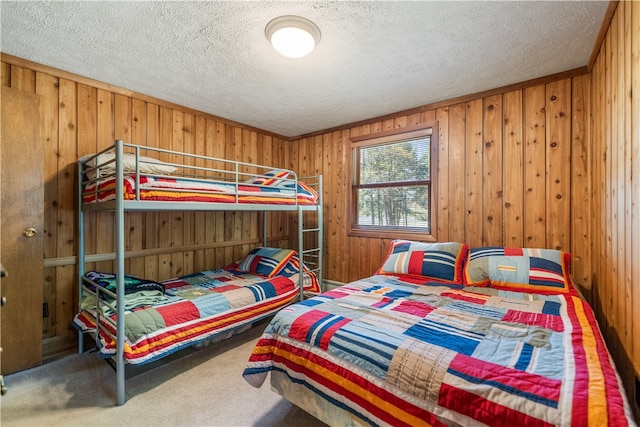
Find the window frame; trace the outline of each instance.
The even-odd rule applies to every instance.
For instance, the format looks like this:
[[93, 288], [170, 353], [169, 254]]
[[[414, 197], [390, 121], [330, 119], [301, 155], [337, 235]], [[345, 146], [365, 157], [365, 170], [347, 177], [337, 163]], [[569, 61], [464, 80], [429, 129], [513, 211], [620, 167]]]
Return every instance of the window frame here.
[[[401, 128], [396, 128], [376, 133], [351, 137], [350, 152], [349, 182], [348, 213], [348, 236], [390, 239], [407, 239], [431, 242], [437, 241], [437, 199], [438, 131], [437, 120]], [[359, 187], [357, 183], [359, 176], [359, 167], [357, 149], [363, 147], [399, 142], [409, 139], [422, 137], [430, 135], [430, 171], [431, 175], [429, 193], [430, 202], [429, 211], [431, 230], [427, 232], [411, 227], [387, 227], [361, 225], [357, 224], [358, 216], [357, 194]]]

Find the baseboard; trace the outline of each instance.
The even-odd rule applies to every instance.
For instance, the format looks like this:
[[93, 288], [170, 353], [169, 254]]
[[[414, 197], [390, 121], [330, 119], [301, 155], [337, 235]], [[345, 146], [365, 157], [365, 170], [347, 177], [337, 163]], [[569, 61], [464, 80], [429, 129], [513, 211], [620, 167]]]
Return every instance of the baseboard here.
[[323, 279], [323, 290], [326, 291], [332, 290], [337, 288], [345, 284], [346, 283], [325, 279]]

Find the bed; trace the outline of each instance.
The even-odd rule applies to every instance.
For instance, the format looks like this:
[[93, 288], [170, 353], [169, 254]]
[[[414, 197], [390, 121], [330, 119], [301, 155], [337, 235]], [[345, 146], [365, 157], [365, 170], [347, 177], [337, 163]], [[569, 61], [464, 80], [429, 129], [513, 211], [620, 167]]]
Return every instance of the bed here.
[[491, 247], [467, 249], [465, 244], [454, 243], [431, 244], [395, 240], [384, 264], [373, 276], [352, 282], [281, 310], [268, 325], [251, 354], [243, 376], [252, 386], [259, 387], [269, 378], [273, 390], [329, 425], [501, 425], [505, 426], [582, 425], [635, 425], [619, 378], [591, 310], [571, 282], [568, 254], [555, 250]]
[[[78, 287], [80, 306], [73, 323], [79, 331], [79, 352], [84, 351], [84, 335], [89, 334], [94, 338], [101, 356], [111, 360], [116, 369], [117, 405], [125, 404], [125, 365], [150, 363], [189, 346], [201, 346], [246, 329], [259, 320], [271, 315], [287, 304], [304, 299], [305, 293], [318, 294], [322, 280], [322, 176], [310, 177], [300, 180], [293, 171], [266, 166], [129, 144], [119, 140], [111, 147], [78, 160], [79, 239], [78, 246]], [[124, 260], [126, 256], [124, 218], [127, 212], [138, 211], [263, 211], [263, 245], [255, 248], [242, 259], [224, 268], [198, 272], [161, 282], [126, 275]], [[85, 226], [96, 222], [86, 222], [85, 213], [91, 211], [112, 211], [115, 237], [115, 272], [84, 271], [91, 254], [85, 254]], [[292, 212], [297, 215], [298, 250], [267, 247], [266, 213], [275, 211]]]
[[[125, 275], [124, 318], [125, 339], [124, 344], [124, 359], [128, 364], [140, 365], [155, 361], [167, 355], [191, 346], [202, 347], [210, 344], [212, 340], [217, 340], [245, 330], [254, 323], [270, 315], [299, 298], [299, 260], [296, 252], [284, 249], [259, 247], [253, 250], [243, 259], [225, 268], [199, 272], [158, 282]], [[117, 300], [115, 274], [89, 270], [82, 278], [84, 293], [79, 312], [74, 318], [74, 326], [82, 332], [96, 335], [99, 355], [107, 359], [116, 356], [117, 342], [116, 331], [117, 307], [121, 302]], [[316, 275], [305, 268], [304, 291], [318, 294], [320, 288]]]

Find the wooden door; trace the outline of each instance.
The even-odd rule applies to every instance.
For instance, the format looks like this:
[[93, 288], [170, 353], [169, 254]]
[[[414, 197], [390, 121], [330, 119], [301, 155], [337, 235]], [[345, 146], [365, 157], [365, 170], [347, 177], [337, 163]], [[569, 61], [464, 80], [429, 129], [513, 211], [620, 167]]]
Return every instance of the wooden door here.
[[0, 368], [3, 375], [42, 364], [43, 263], [43, 212], [44, 194], [43, 185], [44, 149], [39, 130], [39, 96], [2, 86], [1, 115], [0, 166], [1, 170], [0, 179], [1, 198], [0, 213], [0, 260], [7, 274], [0, 282], [0, 293], [3, 299], [0, 311]]

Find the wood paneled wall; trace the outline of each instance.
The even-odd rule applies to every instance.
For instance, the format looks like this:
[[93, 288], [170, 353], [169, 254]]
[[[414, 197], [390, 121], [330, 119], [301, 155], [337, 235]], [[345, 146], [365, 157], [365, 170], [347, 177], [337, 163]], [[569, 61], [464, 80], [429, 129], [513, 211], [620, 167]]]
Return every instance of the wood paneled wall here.
[[382, 264], [390, 242], [384, 239], [351, 237], [347, 234], [350, 151], [350, 137], [437, 120], [439, 128], [438, 178], [436, 227], [438, 241], [466, 242], [472, 246], [496, 245], [555, 248], [572, 253], [575, 279], [586, 294], [590, 294], [590, 184], [589, 107], [590, 79], [587, 74], [422, 111], [418, 113], [392, 117], [351, 128], [298, 139], [292, 146], [292, 167], [300, 172], [324, 174], [326, 262], [325, 277], [331, 280], [346, 282], [371, 274]]
[[[1, 66], [1, 84], [42, 96], [41, 135], [44, 142], [45, 232], [44, 256], [45, 260], [44, 301], [49, 306], [49, 316], [43, 319], [45, 357], [74, 345], [77, 339], [70, 322], [77, 309], [77, 228], [76, 161], [80, 156], [104, 149], [118, 139], [136, 144], [281, 167], [290, 163], [290, 142], [278, 136], [184, 108], [15, 58], [3, 54]], [[240, 258], [262, 240], [261, 214], [250, 212], [153, 212], [127, 214], [125, 227], [127, 231], [126, 248], [140, 255], [126, 260], [127, 273], [156, 280], [164, 280], [178, 275], [226, 265]], [[114, 250], [113, 213], [88, 213], [87, 218], [86, 253], [108, 253]], [[272, 245], [290, 247], [289, 222], [283, 213], [269, 214], [268, 235]], [[103, 261], [87, 265], [87, 269], [114, 270], [113, 261]]]
[[[592, 132], [593, 169], [591, 174], [593, 195], [591, 218], [593, 262], [592, 269], [593, 305], [601, 328], [631, 398], [634, 390], [634, 374], [640, 376], [640, 238], [640, 2], [620, 1], [591, 73], [591, 92], [593, 123]], [[633, 404], [636, 418], [640, 420], [640, 408]]]

